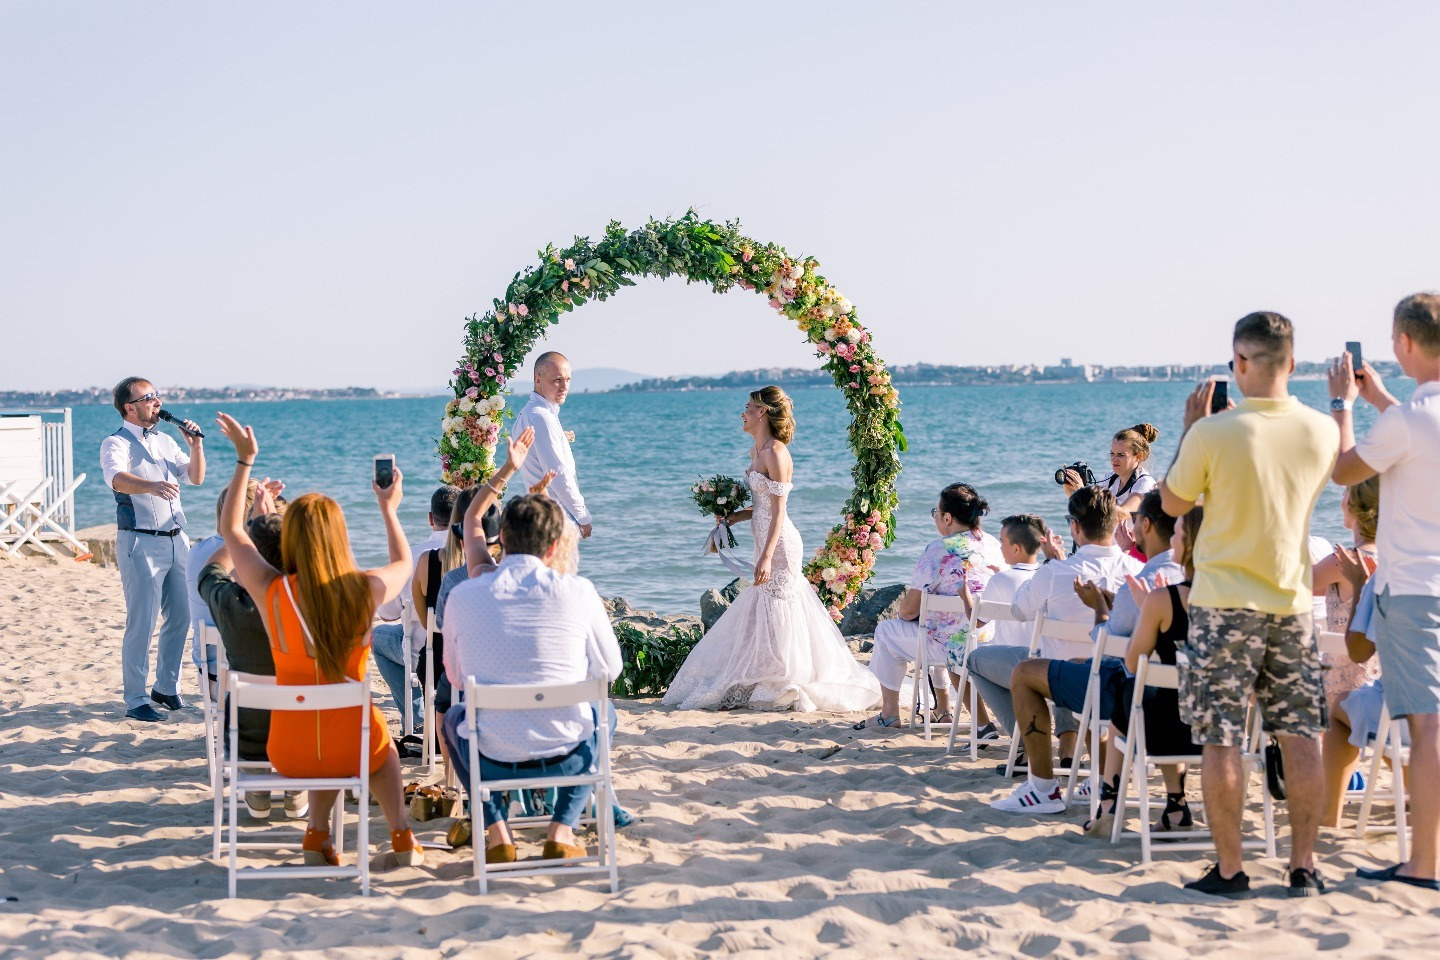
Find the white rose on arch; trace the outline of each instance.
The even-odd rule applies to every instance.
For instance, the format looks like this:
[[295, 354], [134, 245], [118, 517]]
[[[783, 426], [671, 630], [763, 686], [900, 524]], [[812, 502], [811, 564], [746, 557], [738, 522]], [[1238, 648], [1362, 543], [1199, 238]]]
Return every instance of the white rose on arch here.
[[837, 313], [842, 316], [848, 315], [853, 309], [852, 305], [848, 299], [841, 297], [837, 303], [835, 308]]
[[824, 334], [824, 339], [831, 342], [835, 341], [838, 336], [835, 329], [833, 328], [827, 328]]
[[845, 339], [852, 343], [858, 342], [862, 335], [862, 331], [857, 327], [852, 326], [845, 334]]
[[789, 278], [793, 280], [800, 280], [804, 274], [804, 268], [802, 264], [798, 263], [793, 263], [788, 274]]

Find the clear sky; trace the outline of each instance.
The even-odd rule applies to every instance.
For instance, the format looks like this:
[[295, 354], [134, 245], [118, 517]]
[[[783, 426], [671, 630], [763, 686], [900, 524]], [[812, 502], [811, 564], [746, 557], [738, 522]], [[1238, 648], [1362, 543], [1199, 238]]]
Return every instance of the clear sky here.
[[[443, 384], [458, 352], [464, 315], [484, 307], [545, 243], [695, 208], [708, 217], [740, 219], [750, 234], [820, 258], [823, 271], [856, 305], [889, 362], [1215, 362], [1227, 357], [1229, 325], [1249, 309], [1279, 309], [1298, 323], [1300, 356], [1315, 360], [1361, 338], [1370, 356], [1388, 356], [1388, 312], [1404, 293], [1440, 287], [1440, 4], [719, 3], [7, 3], [0, 8], [0, 386], [22, 390], [109, 383], [135, 372], [165, 384], [365, 385], [406, 389]], [[815, 362], [795, 331], [750, 294], [716, 295], [655, 280], [567, 316], [548, 341], [582, 368], [608, 366], [664, 375]]]

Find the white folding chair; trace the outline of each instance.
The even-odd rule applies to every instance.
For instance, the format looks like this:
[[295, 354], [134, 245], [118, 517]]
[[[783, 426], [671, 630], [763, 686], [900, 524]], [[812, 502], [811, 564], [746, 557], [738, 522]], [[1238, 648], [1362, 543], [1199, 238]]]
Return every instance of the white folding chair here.
[[[1116, 843], [1125, 831], [1130, 806], [1138, 807], [1142, 865], [1151, 863], [1153, 843], [1161, 840], [1167, 850], [1210, 850], [1213, 846], [1210, 830], [1200, 829], [1155, 834], [1152, 829], [1149, 779], [1151, 767], [1198, 762], [1199, 754], [1151, 755], [1146, 746], [1144, 696], [1146, 688], [1175, 690], [1179, 688], [1178, 667], [1146, 658], [1140, 661], [1136, 675], [1127, 736], [1114, 735], [1114, 744], [1123, 757], [1110, 842]], [[1273, 801], [1265, 782], [1264, 756], [1267, 737], [1263, 730], [1260, 714], [1252, 699], [1246, 742], [1241, 748], [1247, 795], [1252, 774], [1259, 773], [1263, 820], [1263, 838], [1241, 841], [1244, 848], [1263, 848], [1269, 857], [1277, 856]], [[1132, 779], [1138, 795], [1137, 801], [1128, 800]], [[1203, 800], [1195, 805], [1203, 807]]]
[[1389, 777], [1391, 786], [1388, 792], [1394, 806], [1398, 861], [1404, 863], [1409, 861], [1409, 838], [1407, 804], [1404, 771], [1409, 762], [1409, 748], [1403, 744], [1407, 722], [1391, 718], [1387, 702], [1382, 707], [1376, 735], [1371, 747], [1372, 753], [1369, 772], [1358, 815], [1355, 836], [1361, 840], [1371, 832], [1385, 832], [1388, 828], [1370, 828], [1369, 823], [1370, 813], [1377, 793], [1382, 764], [1388, 752], [1390, 763]]
[[[928, 685], [931, 681], [928, 642], [928, 625], [933, 615], [945, 613], [957, 613], [973, 621], [971, 614], [967, 612], [965, 597], [936, 595], [922, 590], [920, 610], [917, 620], [917, 649], [915, 663], [914, 697], [912, 704], [910, 727], [914, 729], [917, 724]], [[924, 720], [924, 733], [927, 743], [931, 738], [931, 721], [934, 703], [923, 704]], [[959, 715], [958, 691], [957, 700], [953, 706], [951, 727], [953, 731]], [[944, 682], [948, 685], [948, 676]], [[964, 689], [963, 682], [960, 689]]]
[[[435, 680], [432, 669], [432, 647], [427, 645], [420, 650], [418, 660], [408, 630], [402, 626], [402, 656], [406, 665], [407, 682], [410, 688], [422, 687], [422, 709], [420, 730], [416, 731], [413, 718], [413, 712], [408, 698], [400, 707], [402, 718], [402, 734], [407, 737], [418, 733], [423, 740], [422, 759], [426, 777], [434, 777], [438, 764], [438, 752], [436, 746], [437, 731], [434, 724]], [[435, 610], [427, 607], [425, 620], [430, 644], [435, 643]]]
[[[1019, 621], [1013, 614], [1011, 605], [1007, 602], [989, 601], [978, 599], [973, 602], [970, 619], [970, 627], [964, 658], [964, 665], [959, 674], [959, 690], [963, 694], [968, 684], [969, 736], [970, 757], [972, 761], [978, 761], [978, 726], [975, 719], [979, 708], [979, 698], [977, 686], [970, 680], [969, 659], [982, 641], [981, 636], [990, 623], [1002, 620]], [[953, 753], [959, 729], [959, 711], [952, 711], [952, 721], [946, 753]], [[992, 635], [994, 628], [989, 628]]]
[[[470, 768], [470, 806], [475, 874], [480, 894], [486, 894], [490, 873], [512, 876], [572, 873], [608, 873], [611, 893], [618, 891], [618, 868], [615, 849], [614, 792], [611, 778], [609, 716], [609, 679], [601, 677], [566, 685], [479, 685], [472, 676], [465, 677], [465, 729]], [[484, 781], [480, 769], [476, 720], [477, 710], [520, 711], [594, 704], [598, 750], [590, 772], [573, 776], [531, 777]], [[592, 813], [598, 837], [597, 854], [574, 858], [493, 864], [485, 863], [485, 831], [483, 819], [483, 801], [491, 792], [583, 785], [593, 785]], [[508, 819], [511, 829], [548, 825], [550, 816], [535, 816]]]
[[[1042, 612], [1035, 619], [1029, 649], [1029, 658], [1037, 657], [1043, 640], [1051, 640], [1076, 643], [1089, 642], [1092, 625], [1087, 623], [1072, 623], [1050, 619]], [[1018, 718], [1012, 733], [1005, 774], [1006, 777], [1012, 777], [1017, 770], [1029, 773], [1029, 764], [1017, 764], [1019, 748], [1023, 741]]]
[[[228, 896], [236, 897], [237, 880], [291, 877], [358, 877], [363, 895], [369, 895], [369, 810], [370, 694], [368, 682], [356, 681], [318, 685], [276, 685], [272, 679], [232, 673], [228, 674], [229, 698], [229, 739], [226, 768], [228, 782]], [[331, 834], [337, 855], [344, 855], [344, 794], [348, 788], [359, 795], [355, 866], [278, 866], [239, 868], [240, 849], [296, 849], [296, 843], [241, 844], [238, 834], [238, 811], [240, 794], [249, 791], [303, 790], [331, 790], [338, 791], [331, 815]], [[360, 709], [360, 730], [357, 775], [349, 777], [288, 778], [270, 771], [269, 764], [245, 763], [238, 758], [239, 731], [238, 716], [241, 707], [279, 712]]]
[[1078, 734], [1068, 775], [1067, 804], [1073, 802], [1076, 785], [1082, 770], [1081, 759], [1088, 745], [1090, 762], [1085, 771], [1089, 781], [1091, 816], [1092, 821], [1098, 813], [1101, 773], [1101, 746], [1110, 727], [1110, 719], [1100, 714], [1102, 699], [1099, 683], [1100, 666], [1104, 658], [1123, 658], [1128, 648], [1129, 637], [1111, 636], [1106, 626], [1101, 625], [1096, 636], [1095, 646], [1091, 657], [1085, 697], [1079, 721]]
[[197, 680], [201, 692], [207, 762], [212, 788], [218, 784], [223, 766], [223, 731], [225, 722], [217, 695], [223, 681], [217, 679], [216, 685], [212, 686], [207, 669], [211, 649], [214, 649], [217, 666], [222, 655], [223, 645], [217, 628], [207, 624], [202, 620], [196, 619], [191, 621], [192, 631], [201, 652], [201, 662], [196, 664]]

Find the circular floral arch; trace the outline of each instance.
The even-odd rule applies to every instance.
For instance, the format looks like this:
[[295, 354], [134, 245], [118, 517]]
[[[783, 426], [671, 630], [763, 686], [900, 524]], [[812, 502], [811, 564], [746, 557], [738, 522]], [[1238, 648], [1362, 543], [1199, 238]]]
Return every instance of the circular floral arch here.
[[760, 243], [741, 234], [738, 222], [717, 224], [690, 212], [678, 219], [654, 220], [631, 232], [612, 220], [599, 243], [580, 236], [564, 250], [549, 246], [538, 254], [540, 263], [517, 273], [492, 310], [466, 319], [465, 354], [453, 372], [454, 399], [447, 404], [439, 448], [445, 481], [464, 487], [484, 480], [495, 468], [494, 457], [505, 414], [504, 388], [539, 338], [564, 314], [591, 300], [604, 300], [640, 276], [680, 276], [724, 294], [737, 287], [766, 297], [771, 308], [796, 323], [832, 375], [853, 418], [847, 435], [856, 460], [852, 473], [854, 487], [842, 517], [804, 571], [835, 620], [872, 573], [877, 552], [894, 541], [897, 498], [895, 483], [906, 442], [900, 423], [898, 394], [853, 306], [819, 272], [814, 258], [792, 256], [778, 245]]

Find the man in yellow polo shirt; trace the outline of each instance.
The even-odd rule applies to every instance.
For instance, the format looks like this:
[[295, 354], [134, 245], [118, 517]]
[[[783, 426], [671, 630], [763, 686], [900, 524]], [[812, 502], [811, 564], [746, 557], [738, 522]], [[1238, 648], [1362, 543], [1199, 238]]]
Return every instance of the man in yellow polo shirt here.
[[1161, 489], [1164, 511], [1180, 518], [1204, 497], [1206, 518], [1196, 544], [1188, 639], [1180, 651], [1181, 715], [1203, 747], [1202, 778], [1207, 818], [1216, 845], [1218, 864], [1188, 888], [1215, 895], [1244, 898], [1250, 891], [1242, 860], [1241, 825], [1245, 780], [1240, 753], [1249, 698], [1254, 692], [1266, 730], [1277, 739], [1283, 753], [1292, 835], [1289, 895], [1310, 897], [1324, 891], [1312, 857], [1319, 824], [1323, 774], [1318, 740], [1328, 724], [1323, 686], [1324, 671], [1313, 638], [1311, 565], [1308, 549], [1309, 520], [1338, 455], [1339, 431], [1332, 419], [1303, 405], [1287, 390], [1294, 363], [1292, 323], [1278, 314], [1260, 311], [1243, 317], [1234, 327], [1232, 373], [1245, 398], [1239, 405], [1210, 416], [1213, 380], [1199, 386], [1186, 403], [1186, 435]]

